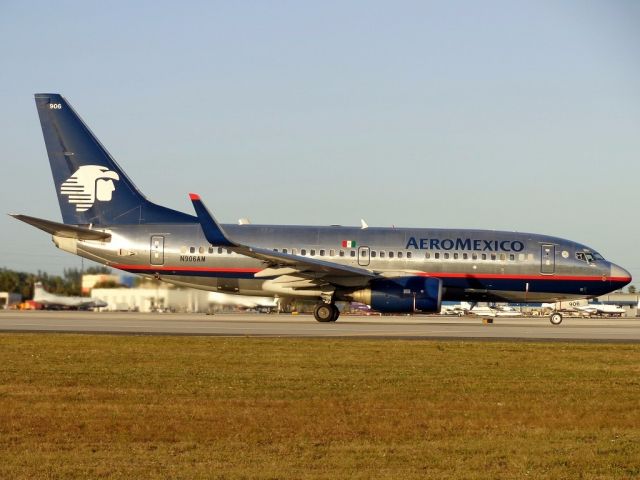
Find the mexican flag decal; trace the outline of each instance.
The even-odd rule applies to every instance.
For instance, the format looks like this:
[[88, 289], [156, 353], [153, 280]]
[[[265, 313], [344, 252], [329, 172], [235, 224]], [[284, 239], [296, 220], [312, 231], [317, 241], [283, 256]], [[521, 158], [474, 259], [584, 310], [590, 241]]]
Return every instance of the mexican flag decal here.
[[343, 240], [342, 243], [342, 247], [347, 248], [355, 248], [356, 246], [356, 242], [352, 240]]

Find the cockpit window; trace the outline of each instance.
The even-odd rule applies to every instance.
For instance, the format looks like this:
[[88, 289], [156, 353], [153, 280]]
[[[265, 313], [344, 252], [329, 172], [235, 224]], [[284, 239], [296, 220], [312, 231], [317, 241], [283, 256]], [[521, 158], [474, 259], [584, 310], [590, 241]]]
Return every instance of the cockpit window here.
[[599, 260], [603, 260], [603, 259], [599, 254], [595, 253], [596, 254], [589, 252], [576, 252], [576, 257], [577, 259], [585, 262], [590, 264], [595, 262], [597, 258]]

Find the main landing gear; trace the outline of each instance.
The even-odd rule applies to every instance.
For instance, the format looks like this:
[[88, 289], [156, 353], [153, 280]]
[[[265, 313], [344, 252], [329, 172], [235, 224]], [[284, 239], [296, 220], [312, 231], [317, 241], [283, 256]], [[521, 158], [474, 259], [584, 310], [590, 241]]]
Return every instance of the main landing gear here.
[[550, 315], [549, 319], [551, 324], [555, 325], [559, 325], [561, 324], [563, 319], [562, 315], [558, 312], [554, 312]]
[[340, 313], [337, 307], [332, 303], [319, 303], [314, 310], [314, 318], [319, 322], [334, 322], [339, 318]]

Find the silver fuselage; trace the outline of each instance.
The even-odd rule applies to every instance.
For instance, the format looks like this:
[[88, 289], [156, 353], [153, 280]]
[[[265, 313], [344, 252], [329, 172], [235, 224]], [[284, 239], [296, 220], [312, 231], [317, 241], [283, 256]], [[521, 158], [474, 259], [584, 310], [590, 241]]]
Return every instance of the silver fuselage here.
[[[405, 276], [409, 275], [441, 278], [443, 283], [443, 300], [532, 302], [546, 302], [598, 296], [621, 287], [629, 281], [628, 272], [604, 259], [587, 246], [559, 238], [535, 234], [481, 230], [390, 228], [375, 228], [251, 225], [224, 225], [224, 230], [239, 243], [271, 249], [307, 258], [314, 258], [370, 270], [384, 277]], [[169, 224], [121, 225], [97, 229], [112, 234], [109, 241], [91, 241], [54, 237], [55, 244], [64, 250], [121, 270], [157, 278], [176, 285], [248, 295], [319, 298], [321, 292], [313, 288], [288, 288], [285, 282], [275, 283], [269, 279], [255, 278], [256, 274], [267, 267], [266, 263], [208, 244], [199, 223]], [[366, 279], [354, 278], [352, 286], [344, 278], [336, 293], [338, 299], [350, 290], [365, 287]], [[594, 261], [585, 261], [581, 252], [595, 255]]]

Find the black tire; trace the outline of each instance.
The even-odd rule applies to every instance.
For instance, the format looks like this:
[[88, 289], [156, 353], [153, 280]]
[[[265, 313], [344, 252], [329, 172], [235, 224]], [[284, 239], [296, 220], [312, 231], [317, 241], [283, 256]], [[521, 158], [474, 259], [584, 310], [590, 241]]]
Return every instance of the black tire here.
[[330, 304], [322, 303], [316, 306], [314, 310], [314, 317], [317, 321], [322, 323], [336, 321], [333, 320], [334, 316], [334, 306]]
[[555, 312], [550, 315], [549, 319], [552, 325], [559, 325], [561, 324], [563, 319], [561, 314], [557, 312]]
[[333, 311], [334, 312], [332, 317], [331, 322], [336, 322], [340, 314], [340, 312], [336, 305], [332, 305]]

